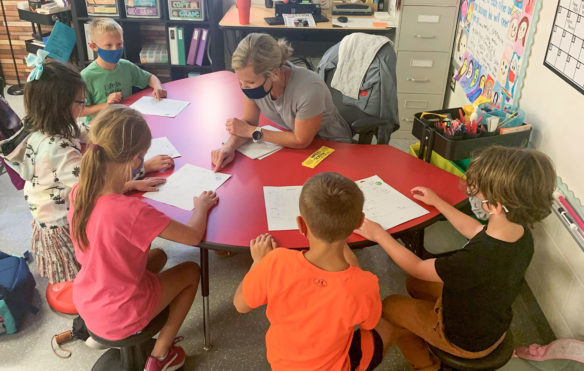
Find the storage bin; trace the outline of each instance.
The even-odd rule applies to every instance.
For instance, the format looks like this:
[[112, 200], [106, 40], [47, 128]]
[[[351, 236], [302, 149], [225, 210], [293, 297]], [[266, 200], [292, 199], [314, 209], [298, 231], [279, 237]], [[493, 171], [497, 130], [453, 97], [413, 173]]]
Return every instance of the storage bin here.
[[[426, 148], [434, 151], [448, 160], [460, 160], [472, 157], [473, 152], [482, 148], [494, 145], [521, 147], [525, 147], [528, 143], [531, 131], [531, 129], [502, 135], [489, 133], [491, 135], [473, 138], [463, 139], [448, 137], [436, 131], [434, 127], [434, 123], [420, 118], [422, 112], [414, 114], [414, 121], [412, 130], [412, 134], [421, 141], [421, 154], [419, 157], [425, 159], [428, 163], [430, 155], [426, 155]], [[433, 113], [448, 114], [453, 118], [459, 118], [459, 108], [452, 108], [452, 109], [429, 111]]]

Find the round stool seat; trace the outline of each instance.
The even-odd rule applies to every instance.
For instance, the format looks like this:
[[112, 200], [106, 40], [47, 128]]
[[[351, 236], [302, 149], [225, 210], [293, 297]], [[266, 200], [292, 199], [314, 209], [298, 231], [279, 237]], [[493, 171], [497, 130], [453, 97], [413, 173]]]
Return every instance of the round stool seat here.
[[461, 371], [490, 370], [495, 370], [506, 364], [512, 356], [514, 350], [513, 337], [510, 331], [508, 331], [504, 339], [498, 347], [491, 353], [483, 358], [473, 359], [466, 359], [455, 356], [429, 345], [430, 350], [435, 356], [439, 358], [442, 364]]
[[138, 333], [123, 339], [114, 341], [102, 338], [94, 334], [88, 329], [90, 336], [99, 343], [112, 348], [121, 348], [119, 349], [110, 349], [101, 356], [92, 367], [92, 371], [103, 371], [126, 370], [131, 371], [135, 370], [140, 371], [144, 370], [144, 365], [154, 346], [155, 340], [151, 338], [163, 327], [167, 320], [170, 307], [166, 307], [163, 311], [156, 316], [143, 330]]
[[73, 280], [69, 281], [61, 282], [53, 284], [48, 284], [46, 290], [46, 295], [47, 301], [50, 307], [56, 311], [63, 313], [70, 314], [76, 314], [78, 313], [73, 302], [72, 296], [73, 290]]

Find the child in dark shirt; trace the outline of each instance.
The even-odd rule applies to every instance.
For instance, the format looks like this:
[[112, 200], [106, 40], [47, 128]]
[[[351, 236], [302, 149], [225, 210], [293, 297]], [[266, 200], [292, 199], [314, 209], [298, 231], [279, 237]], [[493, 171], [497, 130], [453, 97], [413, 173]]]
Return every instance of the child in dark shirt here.
[[396, 263], [410, 275], [406, 284], [410, 297], [391, 295], [384, 300], [383, 315], [394, 327], [393, 338], [414, 370], [438, 370], [441, 362], [429, 351], [426, 343], [462, 358], [481, 358], [492, 352], [503, 340], [512, 320], [511, 304], [517, 296], [525, 272], [533, 256], [533, 239], [527, 227], [542, 219], [550, 213], [556, 177], [553, 165], [547, 156], [538, 151], [494, 146], [485, 150], [471, 162], [467, 171], [467, 191], [473, 211], [478, 218], [489, 220], [486, 226], [447, 203], [429, 188], [417, 187], [412, 189], [413, 197], [438, 209], [459, 232], [469, 239], [464, 248], [446, 257], [422, 260], [396, 241], [377, 224], [367, 220], [357, 232], [380, 245]]

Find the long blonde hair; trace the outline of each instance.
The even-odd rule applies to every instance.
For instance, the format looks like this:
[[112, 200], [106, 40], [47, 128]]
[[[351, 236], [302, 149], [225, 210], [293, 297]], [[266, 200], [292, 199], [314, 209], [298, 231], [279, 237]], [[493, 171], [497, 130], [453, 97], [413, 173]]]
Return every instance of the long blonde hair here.
[[238, 45], [232, 56], [232, 69], [239, 69], [244, 68], [249, 65], [253, 66], [255, 74], [265, 76], [266, 78], [271, 76], [273, 70], [285, 64], [288, 59], [292, 55], [293, 50], [289, 43], [284, 39], [274, 39], [271, 35], [260, 33], [251, 33], [241, 40]]
[[146, 122], [140, 113], [133, 109], [122, 105], [110, 105], [99, 113], [92, 122], [87, 149], [82, 158], [80, 177], [77, 190], [73, 201], [74, 209], [71, 226], [72, 234], [80, 249], [90, 248], [86, 231], [87, 223], [94, 207], [95, 203], [105, 184], [106, 176], [112, 176], [106, 173], [106, 167], [107, 163], [125, 164], [127, 168], [127, 174], [131, 172], [131, 163], [135, 156], [146, 151], [150, 147], [151, 137], [151, 132]]

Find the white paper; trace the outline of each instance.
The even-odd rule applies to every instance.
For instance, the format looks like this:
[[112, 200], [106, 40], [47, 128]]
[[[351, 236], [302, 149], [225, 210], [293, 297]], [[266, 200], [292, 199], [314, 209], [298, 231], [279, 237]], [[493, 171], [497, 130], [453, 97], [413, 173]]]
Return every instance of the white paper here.
[[356, 182], [359, 187], [363, 192], [365, 197], [365, 201], [363, 211], [367, 218], [378, 223], [386, 230], [408, 221], [429, 213], [428, 211], [387, 184], [379, 176], [375, 175], [374, 176], [360, 180]]
[[[332, 21], [333, 26], [349, 28], [374, 29], [392, 28], [396, 27], [396, 21], [394, 17], [390, 17], [389, 19], [379, 19], [371, 17], [355, 17], [347, 16], [347, 22], [343, 23], [338, 21], [337, 17], [333, 18]], [[388, 27], [376, 27], [372, 24], [375, 23], [386, 23]]]
[[171, 205], [189, 211], [193, 209], [193, 197], [198, 196], [204, 191], [214, 191], [226, 181], [232, 175], [221, 173], [216, 173], [211, 170], [199, 167], [186, 163], [183, 167], [168, 177], [166, 182], [160, 186], [158, 192], [148, 192], [144, 194], [144, 197]]
[[149, 149], [144, 157], [145, 162], [146, 161], [158, 155], [167, 155], [173, 158], [180, 157], [181, 155], [168, 139], [167, 137], [156, 138], [152, 139], [151, 144]]
[[284, 21], [286, 27], [294, 27], [298, 28], [311, 27], [317, 27], [313, 17], [311, 13], [303, 13], [301, 14], [282, 14]]
[[[237, 150], [244, 155], [252, 159], [262, 159], [276, 152], [283, 148], [282, 146], [266, 141], [261, 141], [255, 144], [253, 141], [249, 141], [238, 148]], [[270, 125], [265, 125], [267, 126], [262, 126], [262, 130], [281, 131], [281, 130], [277, 128]]]
[[[428, 211], [387, 184], [379, 176], [375, 175], [355, 182], [364, 193], [365, 201], [363, 211], [367, 218], [378, 223], [386, 230], [428, 213]], [[299, 214], [299, 199], [302, 186], [287, 186], [285, 187], [264, 187], [264, 195], [268, 227], [269, 231], [284, 230], [297, 230], [296, 218]]]
[[268, 230], [272, 231], [285, 230], [294, 230], [298, 228], [296, 220], [296, 217], [300, 215], [299, 206], [299, 199], [302, 187], [303, 186], [296, 186], [274, 187], [264, 186], [264, 195], [268, 226]]
[[154, 115], [168, 117], [175, 117], [191, 102], [178, 100], [164, 98], [159, 101], [152, 97], [144, 96], [139, 99], [130, 106], [143, 114], [150, 115]]

